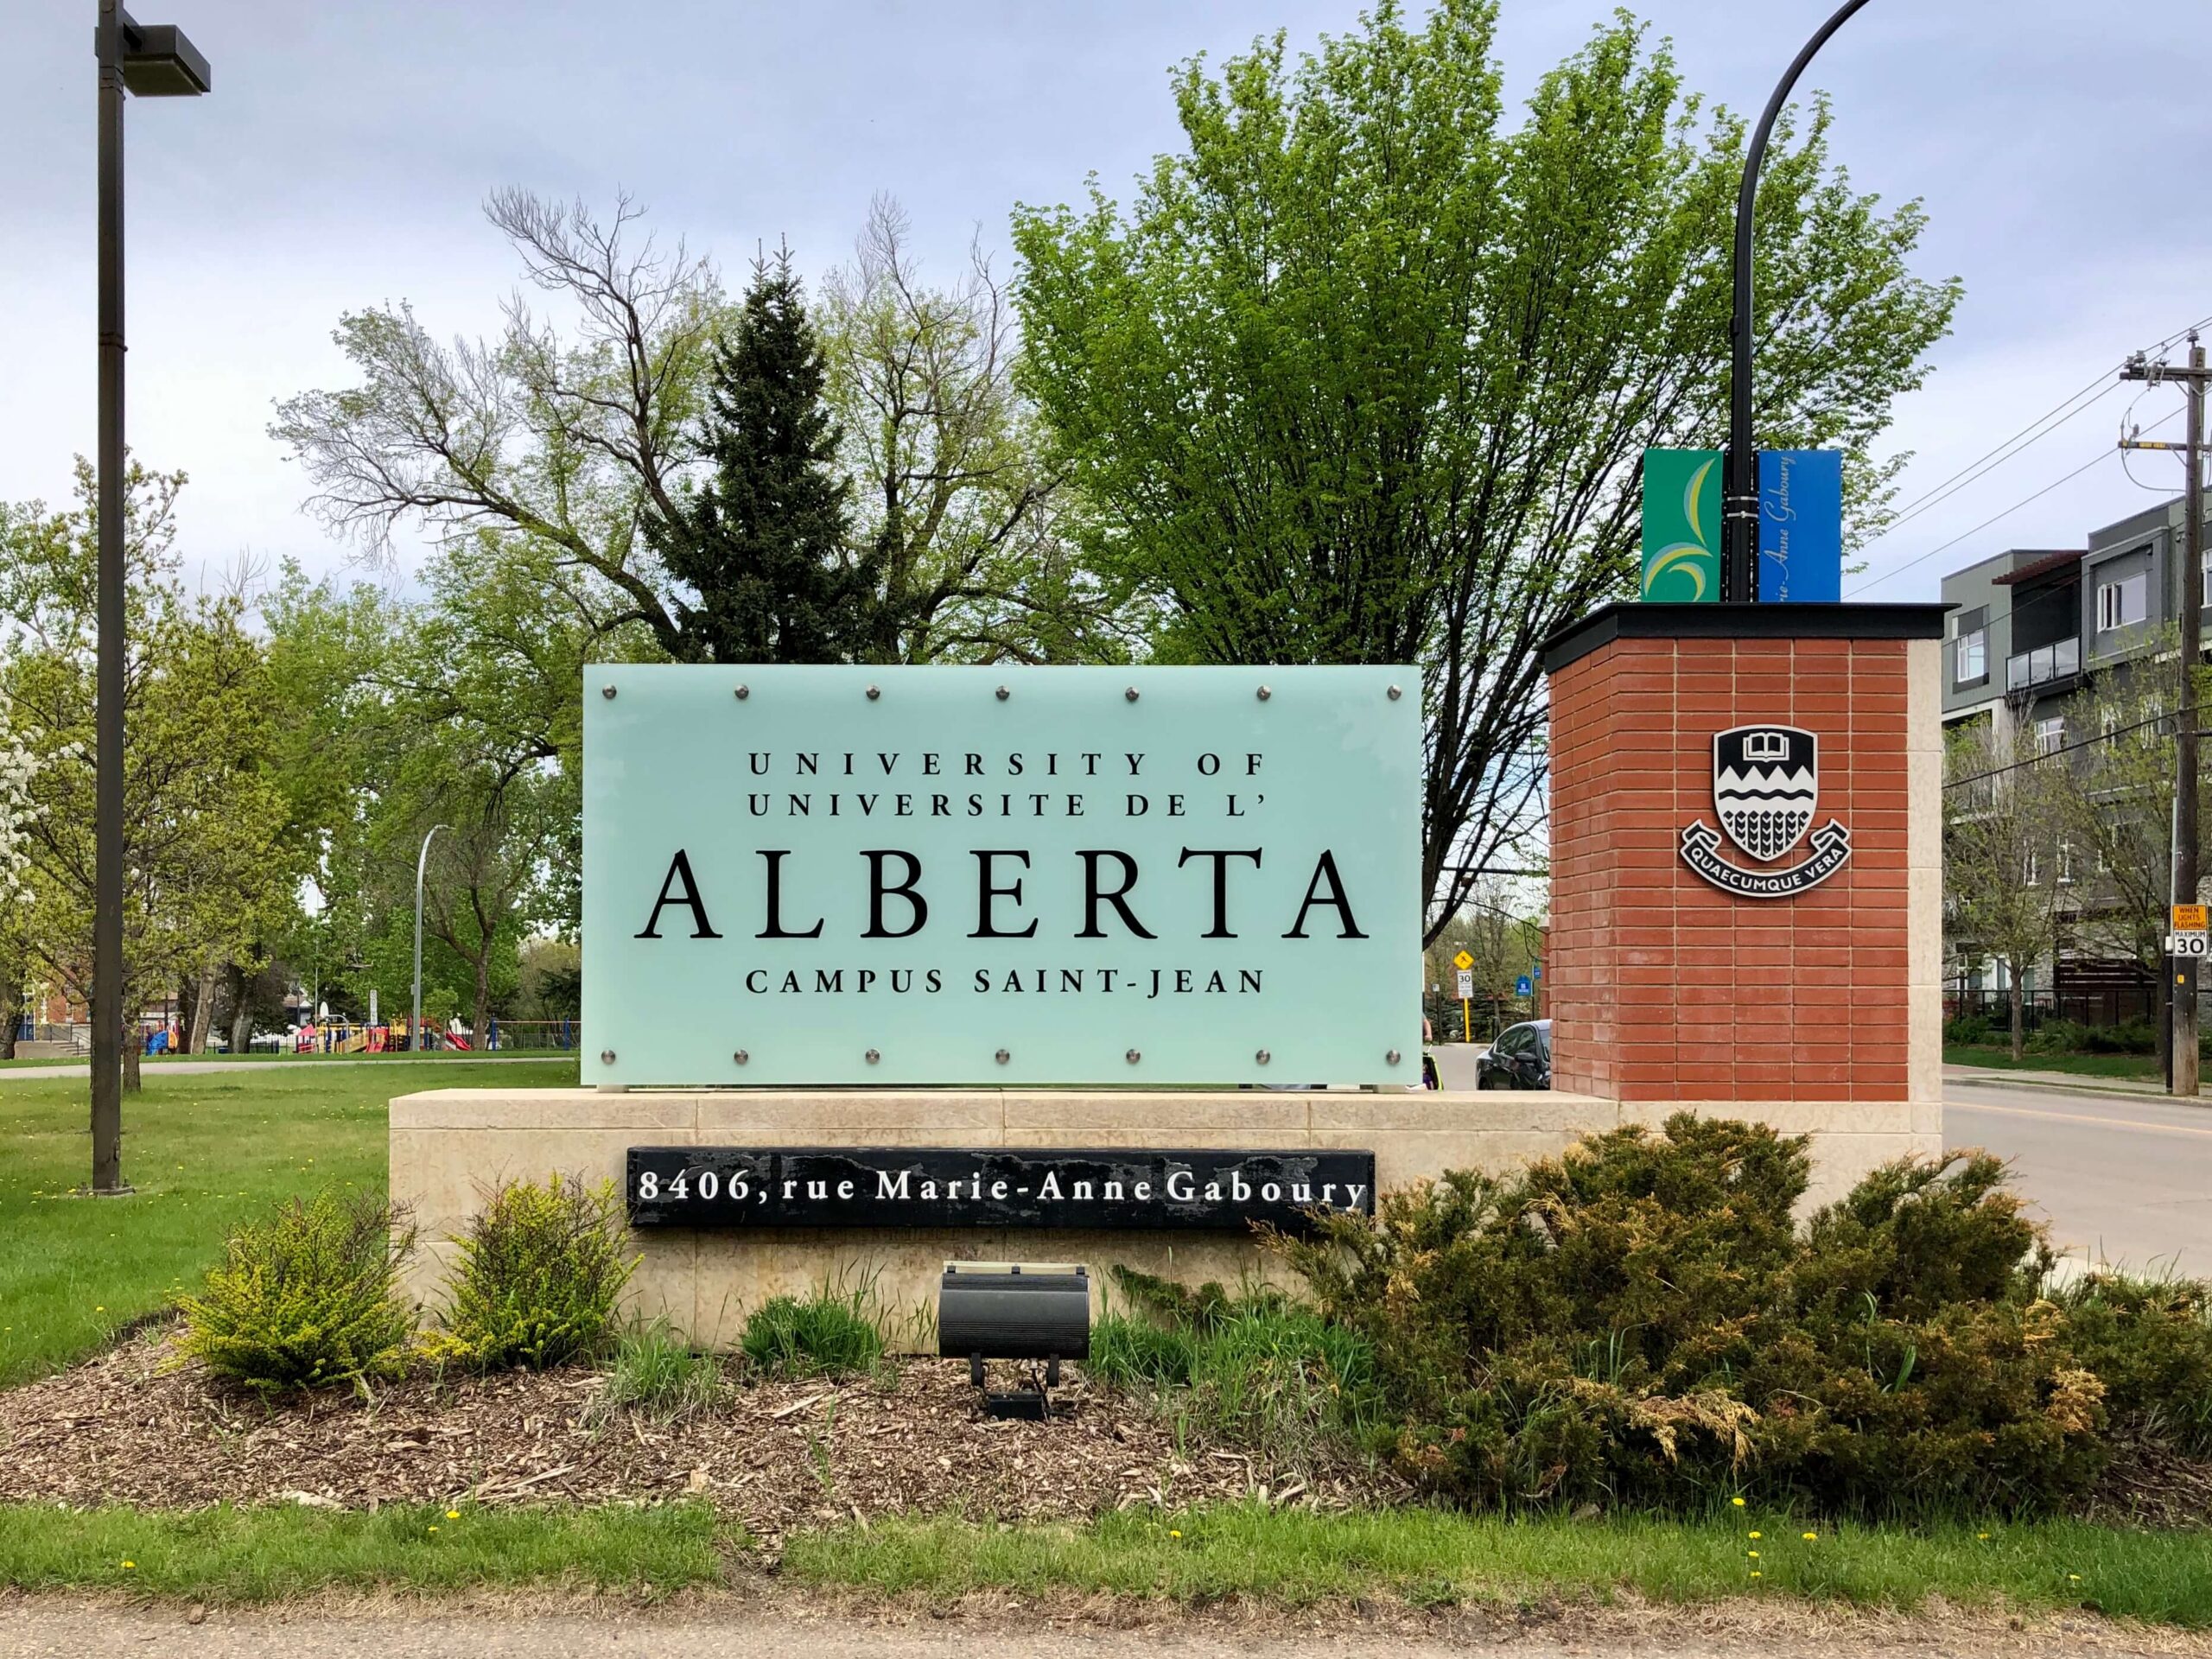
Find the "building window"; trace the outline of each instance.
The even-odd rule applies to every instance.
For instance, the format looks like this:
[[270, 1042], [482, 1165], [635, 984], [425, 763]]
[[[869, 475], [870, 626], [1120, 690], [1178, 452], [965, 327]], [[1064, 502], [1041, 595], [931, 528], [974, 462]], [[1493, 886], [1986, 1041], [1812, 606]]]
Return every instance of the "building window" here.
[[1987, 606], [1958, 612], [1952, 618], [1954, 645], [1954, 686], [1961, 686], [1983, 681], [1987, 677]]
[[2038, 755], [2050, 755], [2061, 749], [2065, 743], [2065, 723], [2063, 716], [2054, 716], [2037, 721], [2034, 729], [2036, 748]]
[[2063, 841], [2057, 845], [2056, 862], [2056, 880], [2059, 886], [2069, 885], [2074, 881], [2073, 850], [2069, 842]]
[[2107, 632], [2144, 622], [2147, 618], [2148, 573], [2139, 573], [2124, 579], [2101, 584], [2097, 589], [2097, 626], [2099, 632]]

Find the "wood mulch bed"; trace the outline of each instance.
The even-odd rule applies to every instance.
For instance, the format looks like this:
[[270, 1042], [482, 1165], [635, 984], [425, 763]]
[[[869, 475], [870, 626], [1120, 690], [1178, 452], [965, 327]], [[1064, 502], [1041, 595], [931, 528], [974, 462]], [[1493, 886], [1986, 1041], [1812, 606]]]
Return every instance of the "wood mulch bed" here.
[[982, 1521], [1079, 1520], [1138, 1504], [1178, 1506], [1247, 1497], [1334, 1508], [1389, 1502], [1405, 1493], [1394, 1477], [1359, 1465], [1279, 1469], [1248, 1450], [1185, 1439], [1141, 1402], [1087, 1388], [1078, 1373], [1053, 1396], [1058, 1416], [1046, 1424], [985, 1419], [962, 1361], [904, 1359], [891, 1380], [771, 1382], [736, 1388], [724, 1405], [669, 1424], [634, 1412], [594, 1412], [601, 1379], [584, 1370], [420, 1378], [378, 1388], [371, 1402], [337, 1393], [273, 1404], [214, 1383], [197, 1364], [180, 1363], [170, 1332], [150, 1331], [71, 1370], [0, 1395], [0, 1500], [194, 1508], [222, 1501], [367, 1509], [391, 1503], [648, 1502], [690, 1497], [709, 1502], [772, 1548], [785, 1531], [892, 1514], [950, 1511]]

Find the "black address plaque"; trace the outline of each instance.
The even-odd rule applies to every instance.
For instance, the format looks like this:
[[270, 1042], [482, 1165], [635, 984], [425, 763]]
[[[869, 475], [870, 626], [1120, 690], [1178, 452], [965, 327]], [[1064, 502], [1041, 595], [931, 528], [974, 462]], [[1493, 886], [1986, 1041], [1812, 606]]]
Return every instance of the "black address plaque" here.
[[1372, 1152], [1091, 1149], [1021, 1149], [634, 1147], [628, 1150], [626, 1192], [631, 1225], [638, 1227], [995, 1227], [1244, 1231], [1255, 1223], [1305, 1231], [1314, 1211], [1373, 1214], [1375, 1168]]

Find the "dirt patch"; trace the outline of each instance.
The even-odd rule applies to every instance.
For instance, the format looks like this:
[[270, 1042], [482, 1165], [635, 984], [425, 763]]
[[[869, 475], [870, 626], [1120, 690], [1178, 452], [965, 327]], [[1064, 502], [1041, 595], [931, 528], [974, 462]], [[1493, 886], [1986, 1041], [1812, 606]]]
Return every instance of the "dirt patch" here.
[[224, 1659], [279, 1648], [297, 1659], [368, 1659], [397, 1652], [466, 1652], [489, 1659], [581, 1659], [631, 1649], [667, 1659], [782, 1659], [798, 1642], [818, 1659], [933, 1659], [986, 1653], [1020, 1653], [1035, 1659], [1428, 1659], [1504, 1649], [1523, 1658], [1623, 1653], [1677, 1659], [1925, 1659], [1938, 1655], [2212, 1656], [2212, 1635], [2115, 1623], [2081, 1614], [2022, 1618], [1933, 1605], [1911, 1616], [1777, 1601], [1686, 1608], [1620, 1602], [1416, 1611], [1387, 1600], [1330, 1604], [1294, 1610], [1230, 1601], [1200, 1608], [1110, 1598], [978, 1596], [937, 1605], [815, 1595], [761, 1582], [731, 1591], [691, 1592], [657, 1602], [546, 1591], [421, 1598], [384, 1593], [316, 1595], [276, 1609], [194, 1608], [140, 1598], [22, 1596], [0, 1590], [0, 1643], [25, 1651], [93, 1652], [149, 1644]]
[[1350, 1465], [1290, 1471], [1242, 1449], [1185, 1438], [1141, 1404], [1089, 1389], [1078, 1374], [1055, 1395], [1056, 1419], [1041, 1424], [983, 1418], [963, 1361], [906, 1360], [887, 1381], [767, 1382], [738, 1389], [727, 1405], [671, 1425], [626, 1412], [601, 1422], [592, 1409], [601, 1382], [587, 1370], [423, 1378], [379, 1389], [372, 1402], [337, 1394], [271, 1405], [213, 1383], [198, 1365], [180, 1363], [169, 1332], [155, 1331], [58, 1376], [0, 1395], [0, 1501], [123, 1502], [154, 1508], [291, 1502], [362, 1510], [395, 1502], [634, 1502], [696, 1497], [741, 1522], [772, 1548], [786, 1530], [891, 1514], [949, 1511], [982, 1521], [1079, 1520], [1130, 1505], [1208, 1503], [1266, 1491], [1272, 1500], [1338, 1508], [1392, 1501], [1405, 1490], [1388, 1474]]
[[2085, 1518], [2117, 1523], [2165, 1528], [2212, 1528], [2212, 1459], [2190, 1458], [2145, 1440], [2120, 1440], [2082, 1511]]

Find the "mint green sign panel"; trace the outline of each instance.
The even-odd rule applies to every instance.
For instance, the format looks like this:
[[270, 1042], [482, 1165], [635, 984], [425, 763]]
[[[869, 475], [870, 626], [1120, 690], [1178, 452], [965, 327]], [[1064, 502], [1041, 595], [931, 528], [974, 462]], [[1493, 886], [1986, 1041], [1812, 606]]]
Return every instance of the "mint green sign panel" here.
[[584, 700], [583, 1081], [613, 1084], [1131, 1084], [1410, 1082], [1420, 1078], [1421, 731], [1419, 672], [1409, 668], [899, 668], [611, 665], [587, 670]]
[[1713, 602], [1719, 599], [1722, 458], [1719, 451], [1650, 448], [1644, 451], [1642, 526], [1642, 598], [1654, 602]]

